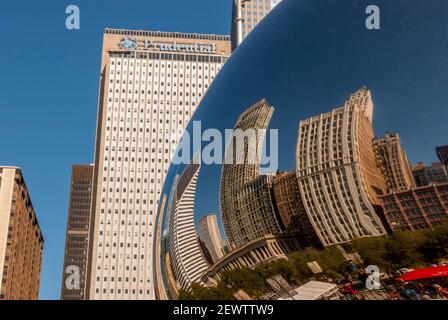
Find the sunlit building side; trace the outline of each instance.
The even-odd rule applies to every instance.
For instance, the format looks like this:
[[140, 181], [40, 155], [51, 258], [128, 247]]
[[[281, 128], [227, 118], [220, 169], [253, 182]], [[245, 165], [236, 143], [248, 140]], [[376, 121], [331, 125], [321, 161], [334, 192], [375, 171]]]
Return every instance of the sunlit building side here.
[[383, 235], [386, 231], [382, 223], [380, 201], [378, 197], [386, 193], [385, 181], [377, 165], [372, 144], [374, 137], [372, 122], [373, 112], [373, 104], [370, 90], [363, 88], [353, 94], [344, 106], [300, 122], [296, 158], [300, 190], [305, 208], [312, 224], [323, 244], [328, 245], [346, 242], [356, 238]]

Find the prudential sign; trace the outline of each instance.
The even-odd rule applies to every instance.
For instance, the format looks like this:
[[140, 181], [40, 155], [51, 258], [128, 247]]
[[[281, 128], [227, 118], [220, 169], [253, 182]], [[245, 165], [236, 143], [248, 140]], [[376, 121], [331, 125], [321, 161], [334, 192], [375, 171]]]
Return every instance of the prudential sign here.
[[135, 50], [139, 49], [146, 50], [155, 50], [167, 52], [175, 52], [198, 53], [211, 54], [216, 52], [216, 44], [204, 44], [200, 43], [190, 44], [180, 44], [175, 41], [170, 43], [156, 42], [150, 39], [146, 39], [142, 41], [138, 42], [135, 38], [129, 37], [121, 39], [118, 45], [119, 48], [129, 50]]

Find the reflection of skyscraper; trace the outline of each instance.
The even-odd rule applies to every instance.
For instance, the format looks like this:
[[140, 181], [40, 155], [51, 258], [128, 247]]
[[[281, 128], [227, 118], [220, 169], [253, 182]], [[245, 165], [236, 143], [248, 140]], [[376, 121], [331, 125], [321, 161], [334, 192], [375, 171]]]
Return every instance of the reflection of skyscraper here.
[[[275, 6], [281, 2], [281, 0], [241, 0], [242, 4], [241, 14], [242, 22], [242, 39], [246, 38], [249, 33], [264, 19]], [[236, 40], [237, 26], [237, 9], [238, 1], [232, 0], [233, 4], [232, 11], [232, 28], [231, 32], [232, 38], [232, 49], [234, 50], [237, 46]]]
[[388, 192], [395, 191], [403, 191], [415, 186], [415, 183], [411, 168], [405, 152], [401, 145], [400, 137], [398, 133], [386, 133], [385, 137], [381, 139], [375, 139], [373, 143], [374, 149], [377, 159], [379, 165], [386, 182], [387, 190]]
[[379, 196], [385, 193], [385, 182], [376, 163], [372, 143], [374, 136], [372, 124], [373, 108], [370, 90], [363, 88], [351, 96], [344, 106], [327, 113], [301, 121], [297, 147], [297, 166], [300, 190], [305, 208], [315, 229], [324, 245], [329, 245], [348, 241], [359, 237], [381, 235], [385, 233], [379, 213]]
[[221, 247], [223, 239], [222, 238], [221, 233], [219, 229], [216, 215], [210, 215], [205, 216], [200, 219], [198, 225], [199, 237], [201, 238], [209, 252], [214, 262], [218, 261], [219, 259], [223, 257], [223, 252]]
[[281, 232], [280, 225], [276, 216], [272, 191], [272, 181], [276, 175], [271, 174], [259, 175], [256, 179], [247, 183], [236, 191], [235, 196], [235, 208], [238, 219], [238, 241], [235, 243], [240, 246], [269, 234], [277, 234]]
[[316, 234], [311, 224], [308, 216], [305, 210], [300, 194], [300, 190], [296, 173], [288, 172], [278, 173], [275, 177], [272, 183], [272, 187], [275, 200], [275, 204], [283, 227], [286, 232], [299, 234], [303, 237], [308, 237], [311, 239], [316, 240]]
[[92, 215], [86, 297], [90, 299], [154, 299], [153, 260], [153, 224], [164, 181], [174, 151], [184, 130], [205, 93], [230, 54], [229, 36], [215, 35], [106, 29], [103, 41], [103, 52], [101, 68], [101, 82], [95, 155]]
[[0, 300], [37, 300], [39, 294], [40, 278], [42, 259], [42, 253], [44, 241], [30, 197], [21, 170], [15, 167], [0, 167], [0, 276], [1, 280], [0, 285]]
[[[275, 217], [265, 211], [269, 217], [253, 211], [241, 201], [242, 197], [246, 197], [250, 189], [260, 192], [267, 187], [261, 184], [269, 182], [267, 177], [261, 178], [255, 182], [252, 182], [260, 176], [259, 171], [262, 149], [262, 143], [274, 109], [263, 99], [252, 106], [240, 115], [233, 130], [234, 134], [230, 143], [227, 147], [221, 176], [220, 197], [220, 202], [224, 229], [229, 242], [241, 246], [250, 241], [258, 238], [260, 234], [275, 233], [280, 231]], [[267, 209], [271, 204], [265, 205], [261, 202], [257, 202]]]
[[[66, 238], [61, 296], [61, 300], [80, 300], [84, 299], [84, 293], [86, 277], [86, 270], [88, 246], [90, 215], [93, 175], [93, 165], [73, 165], [72, 170], [71, 183]], [[72, 274], [66, 270], [71, 266], [75, 266], [79, 269], [80, 281], [80, 285], [79, 289], [67, 288], [66, 283], [67, 277]]]
[[170, 218], [170, 255], [172, 268], [174, 275], [179, 287], [185, 290], [189, 290], [192, 283], [199, 282], [202, 274], [208, 267], [207, 263], [202, 253], [198, 239], [196, 234], [194, 218], [194, 206], [197, 178], [199, 174], [200, 165], [192, 163], [188, 165], [177, 181], [173, 201], [174, 209], [174, 213]]

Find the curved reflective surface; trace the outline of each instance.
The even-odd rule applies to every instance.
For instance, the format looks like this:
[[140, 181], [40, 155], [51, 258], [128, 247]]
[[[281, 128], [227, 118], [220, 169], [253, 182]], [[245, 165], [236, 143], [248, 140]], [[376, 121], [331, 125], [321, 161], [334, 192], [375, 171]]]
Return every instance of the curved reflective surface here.
[[[179, 288], [188, 288], [188, 283], [199, 282], [203, 274], [213, 267], [201, 251], [202, 243], [197, 240], [200, 218], [213, 213], [218, 217], [219, 232], [224, 237], [239, 227], [245, 228], [244, 219], [238, 221], [241, 208], [240, 200], [251, 204], [250, 193], [269, 182], [278, 170], [296, 174], [300, 171], [299, 128], [301, 122], [326, 113], [341, 107], [348, 117], [340, 120], [365, 122], [365, 131], [360, 129], [356, 139], [367, 139], [383, 135], [388, 131], [399, 132], [403, 146], [411, 162], [435, 160], [434, 147], [446, 143], [448, 63], [447, 13], [448, 3], [443, 0], [426, 2], [413, 1], [411, 6], [405, 1], [375, 1], [380, 10], [381, 30], [366, 29], [366, 1], [331, 0], [327, 1], [299, 0], [284, 0], [250, 35], [236, 51], [221, 71], [201, 103], [187, 129], [190, 139], [183, 139], [183, 151], [178, 153], [185, 163], [171, 165], [164, 187], [156, 224], [155, 266], [156, 291], [159, 299], [175, 298]], [[318, 238], [324, 245], [342, 242], [357, 236], [382, 234], [386, 231], [376, 210], [377, 198], [388, 191], [384, 181], [375, 180], [375, 172], [361, 172], [374, 155], [362, 150], [363, 146], [358, 140], [352, 148], [344, 149], [342, 159], [353, 157], [353, 173], [347, 178], [354, 188], [365, 188], [354, 201], [359, 210], [350, 218], [358, 231], [321, 228]], [[253, 163], [240, 163], [243, 173], [233, 167], [227, 171], [223, 165], [212, 161], [226, 156], [225, 130], [239, 127], [267, 129], [256, 138], [256, 142], [265, 142], [264, 146], [255, 146], [251, 153], [256, 155]], [[225, 252], [232, 251], [261, 236], [264, 230], [266, 234], [273, 234], [285, 228], [270, 220], [271, 213], [255, 207], [254, 212], [264, 212], [257, 230], [244, 230], [244, 236], [233, 234], [231, 244], [224, 242]], [[304, 199], [308, 218], [321, 186], [304, 185], [300, 189], [314, 194], [315, 199]], [[319, 228], [318, 221], [311, 218], [301, 228]], [[361, 185], [366, 181], [375, 181], [366, 186], [356, 186], [358, 178]], [[227, 215], [227, 223], [222, 227], [223, 209]], [[312, 163], [307, 163], [304, 174], [312, 169]], [[306, 122], [300, 133], [306, 134]], [[337, 118], [330, 118], [330, 123], [337, 123]], [[334, 131], [334, 136], [346, 134]], [[201, 159], [205, 151], [209, 156]]]

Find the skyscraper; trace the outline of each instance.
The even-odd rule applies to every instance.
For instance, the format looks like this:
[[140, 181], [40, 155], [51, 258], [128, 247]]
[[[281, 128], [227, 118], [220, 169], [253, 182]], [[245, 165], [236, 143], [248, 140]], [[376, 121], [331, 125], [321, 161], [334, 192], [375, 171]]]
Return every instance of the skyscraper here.
[[87, 285], [87, 299], [154, 299], [152, 272], [153, 223], [166, 173], [180, 137], [206, 91], [230, 54], [230, 42], [228, 36], [196, 34], [105, 29], [101, 70], [101, 81], [95, 154], [93, 198]]
[[199, 241], [196, 234], [195, 223], [194, 205], [197, 179], [200, 169], [200, 165], [191, 163], [185, 169], [181, 176], [178, 177], [172, 199], [172, 208], [173, 212], [170, 216], [170, 253], [171, 265], [174, 276], [179, 289], [190, 290], [191, 284], [195, 282], [200, 283], [200, 278], [202, 274], [209, 267], [204, 256], [203, 256]]
[[[232, 50], [235, 50], [238, 45], [238, 38], [241, 37], [241, 41], [245, 39], [248, 35], [269, 13], [276, 6], [282, 1], [280, 0], [232, 0], [233, 5], [232, 8], [232, 26], [231, 30], [232, 40]], [[239, 32], [238, 28], [242, 28]]]
[[300, 190], [305, 208], [312, 224], [323, 245], [330, 245], [344, 242], [361, 237], [382, 235], [386, 231], [383, 225], [379, 196], [385, 194], [386, 186], [380, 170], [377, 166], [372, 143], [374, 136], [372, 123], [373, 107], [370, 90], [363, 88], [352, 95], [343, 107], [331, 111], [300, 122], [296, 158]]
[[[241, 246], [266, 234], [274, 234], [281, 231], [269, 195], [272, 177], [260, 176], [259, 170], [263, 143], [274, 109], [265, 100], [261, 100], [242, 113], [236, 123], [231, 141], [225, 152], [225, 162], [222, 167], [220, 190], [220, 204], [224, 229], [227, 237], [231, 245]], [[251, 205], [245, 203], [250, 201]]]
[[222, 249], [222, 245], [223, 239], [221, 233], [219, 229], [217, 219], [217, 215], [210, 214], [201, 218], [198, 223], [198, 230], [199, 236], [204, 243], [208, 250], [214, 262], [218, 261], [220, 259], [224, 256]]
[[[61, 300], [80, 300], [84, 299], [88, 248], [90, 217], [92, 195], [93, 173], [93, 165], [73, 165], [71, 178], [70, 191], [66, 237], [61, 295]], [[79, 277], [79, 284], [70, 282], [75, 280], [72, 276]]]
[[1, 277], [0, 288], [0, 300], [37, 300], [39, 295], [40, 278], [44, 240], [37, 219], [21, 170], [16, 167], [0, 167], [0, 273]]
[[410, 165], [406, 153], [402, 147], [400, 137], [398, 133], [386, 133], [385, 137], [380, 139], [380, 138], [375, 139], [373, 143], [378, 165], [380, 166], [382, 173], [385, 179], [388, 192], [397, 191], [402, 191], [416, 186]]

